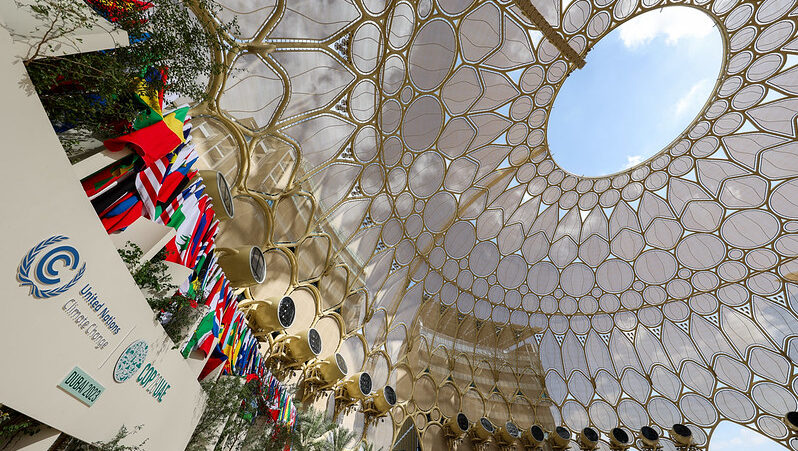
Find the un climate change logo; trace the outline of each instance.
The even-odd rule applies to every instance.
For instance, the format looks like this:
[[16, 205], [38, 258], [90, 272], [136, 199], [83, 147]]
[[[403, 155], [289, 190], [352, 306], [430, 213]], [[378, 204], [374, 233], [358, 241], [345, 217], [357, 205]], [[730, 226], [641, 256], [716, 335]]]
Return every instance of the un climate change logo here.
[[[42, 241], [32, 248], [23, 258], [18, 268], [17, 278], [21, 286], [26, 286], [30, 288], [30, 293], [33, 297], [44, 299], [59, 295], [71, 289], [83, 275], [85, 271], [85, 263], [78, 269], [80, 260], [78, 251], [74, 247], [67, 245], [59, 245], [49, 249], [48, 248], [70, 238], [60, 235], [56, 235]], [[63, 265], [63, 269], [68, 269], [76, 274], [67, 281], [62, 280], [54, 265], [60, 261]]]
[[138, 340], [130, 345], [119, 357], [115, 366], [113, 376], [115, 381], [121, 383], [126, 381], [132, 377], [141, 367], [148, 354], [148, 345], [146, 341], [142, 340]]

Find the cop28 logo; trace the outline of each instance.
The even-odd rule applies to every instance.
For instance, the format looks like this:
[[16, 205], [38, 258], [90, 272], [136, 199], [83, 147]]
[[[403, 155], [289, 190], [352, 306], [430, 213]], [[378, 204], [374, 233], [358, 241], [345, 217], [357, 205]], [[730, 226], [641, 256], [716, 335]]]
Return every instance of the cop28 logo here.
[[[59, 295], [67, 291], [76, 284], [85, 272], [85, 263], [78, 268], [80, 262], [79, 253], [74, 247], [67, 245], [55, 245], [69, 238], [61, 235], [55, 235], [37, 244], [24, 256], [18, 268], [17, 278], [21, 286], [26, 286], [30, 288], [30, 293], [33, 297], [44, 299]], [[59, 262], [63, 265], [62, 270], [70, 270], [73, 275], [70, 280], [59, 273], [55, 266]]]
[[113, 376], [115, 381], [121, 383], [126, 381], [132, 377], [141, 367], [148, 354], [148, 343], [143, 340], [139, 340], [129, 345], [127, 349], [120, 355], [115, 366]]

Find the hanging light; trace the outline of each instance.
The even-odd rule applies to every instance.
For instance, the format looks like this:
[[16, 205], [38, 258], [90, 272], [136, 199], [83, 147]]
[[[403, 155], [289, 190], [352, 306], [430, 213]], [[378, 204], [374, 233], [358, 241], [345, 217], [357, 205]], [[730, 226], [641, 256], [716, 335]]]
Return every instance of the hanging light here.
[[342, 384], [343, 391], [350, 400], [363, 400], [372, 392], [372, 378], [368, 372], [359, 372], [346, 378]]
[[585, 427], [580, 433], [578, 437], [578, 441], [580, 446], [580, 449], [589, 451], [590, 450], [595, 450], [598, 446], [599, 437], [599, 433], [594, 429], [589, 427]]
[[623, 451], [629, 448], [632, 444], [629, 436], [627, 432], [622, 428], [616, 427], [611, 430], [609, 435], [610, 441], [610, 448], [614, 451]]
[[535, 448], [541, 446], [545, 440], [545, 430], [539, 425], [533, 425], [527, 430], [523, 432], [522, 436], [522, 440], [525, 445], [529, 447]]
[[348, 373], [348, 369], [344, 358], [340, 353], [336, 353], [324, 359], [317, 361], [313, 366], [314, 374], [322, 384], [327, 387], [331, 386], [339, 380], [344, 378]]
[[205, 185], [205, 192], [209, 195], [215, 214], [218, 219], [223, 221], [234, 217], [234, 205], [232, 195], [229, 188], [229, 185], [222, 173], [218, 171], [208, 170], [200, 170], [199, 173], [203, 180]]
[[290, 327], [294, 322], [296, 314], [296, 308], [293, 299], [289, 296], [285, 296], [278, 300], [250, 301], [246, 303], [252, 306], [250, 310], [250, 315], [260, 330], [266, 332], [272, 332], [281, 330]]
[[570, 445], [570, 441], [571, 433], [567, 428], [560, 426], [556, 426], [554, 433], [549, 434], [548, 441], [552, 448], [556, 450], [563, 450], [567, 449]]
[[296, 334], [290, 335], [285, 335], [279, 338], [284, 345], [284, 356], [290, 361], [294, 363], [303, 363], [317, 356], [321, 353], [322, 345], [322, 340], [318, 331], [314, 327]]
[[470, 422], [468, 418], [463, 412], [459, 412], [456, 416], [450, 418], [445, 422], [444, 426], [448, 435], [452, 436], [456, 438], [460, 438], [469, 431], [470, 427]]
[[784, 422], [790, 432], [794, 434], [798, 434], [798, 412], [792, 411], [786, 414], [784, 418]]
[[253, 286], [262, 283], [265, 279], [267, 270], [263, 253], [259, 247], [255, 246], [242, 246], [234, 248], [217, 248], [218, 262], [224, 271], [232, 287], [239, 288], [243, 288]]
[[374, 408], [378, 413], [380, 415], [384, 415], [395, 405], [397, 400], [395, 391], [392, 386], [386, 385], [383, 389], [379, 390], [370, 397], [370, 406]]
[[517, 426], [513, 422], [507, 421], [504, 427], [497, 428], [496, 435], [500, 442], [510, 444], [514, 443], [518, 439], [520, 439], [521, 434]]
[[491, 437], [495, 430], [495, 428], [491, 421], [485, 417], [482, 417], [475, 425], [472, 429], [476, 439], [482, 442], [487, 441]]
[[643, 426], [640, 430], [640, 436], [644, 446], [644, 448], [655, 449], [659, 444], [659, 435], [656, 430], [648, 426]]
[[693, 436], [692, 432], [688, 427], [683, 424], [674, 424], [669, 432], [670, 437], [674, 441], [678, 448], [684, 447], [688, 447], [693, 445]]

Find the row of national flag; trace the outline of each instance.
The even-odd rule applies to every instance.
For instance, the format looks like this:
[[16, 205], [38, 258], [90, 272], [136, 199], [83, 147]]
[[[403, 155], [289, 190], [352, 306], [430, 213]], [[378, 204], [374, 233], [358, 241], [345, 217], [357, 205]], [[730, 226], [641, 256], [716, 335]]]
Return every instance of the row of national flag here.
[[186, 358], [194, 351], [207, 358], [199, 380], [218, 373], [253, 378], [270, 386], [270, 396], [266, 401], [274, 420], [292, 424], [296, 413], [290, 395], [266, 369], [258, 341], [248, 327], [245, 315], [238, 308], [239, 299], [218, 263], [215, 247], [215, 239], [219, 223], [201, 177], [194, 167], [197, 157], [190, 133], [191, 128], [187, 105], [165, 113], [163, 107], [163, 95], [140, 98], [149, 110], [132, 124], [133, 132], [104, 142], [108, 149], [117, 150], [127, 147], [135, 152], [83, 180], [82, 185], [109, 234], [122, 231], [140, 217], [175, 229], [176, 235], [166, 246], [166, 260], [193, 269], [191, 275], [179, 285], [178, 293], [193, 300], [192, 307], [197, 308], [201, 302], [207, 310], [181, 351]]

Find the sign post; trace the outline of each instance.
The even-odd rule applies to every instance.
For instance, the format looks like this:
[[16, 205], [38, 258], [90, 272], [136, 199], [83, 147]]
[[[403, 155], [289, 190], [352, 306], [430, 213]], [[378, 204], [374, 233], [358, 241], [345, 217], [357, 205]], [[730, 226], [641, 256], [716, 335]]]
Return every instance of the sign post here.
[[129, 430], [142, 426], [130, 440], [139, 444], [146, 439], [146, 449], [169, 450], [184, 449], [202, 412], [205, 398], [193, 372], [168, 338], [129, 273], [87, 199], [16, 53], [9, 33], [0, 26], [0, 63], [5, 69], [0, 72], [0, 94], [7, 105], [13, 105], [13, 112], [0, 121], [0, 133], [3, 137], [3, 165], [0, 171], [0, 191], [4, 207], [3, 231], [6, 236], [0, 260], [0, 291], [2, 295], [4, 324], [0, 331], [0, 340], [7, 344], [3, 350], [4, 371], [0, 371], [0, 403], [86, 442], [107, 441], [124, 426]]

